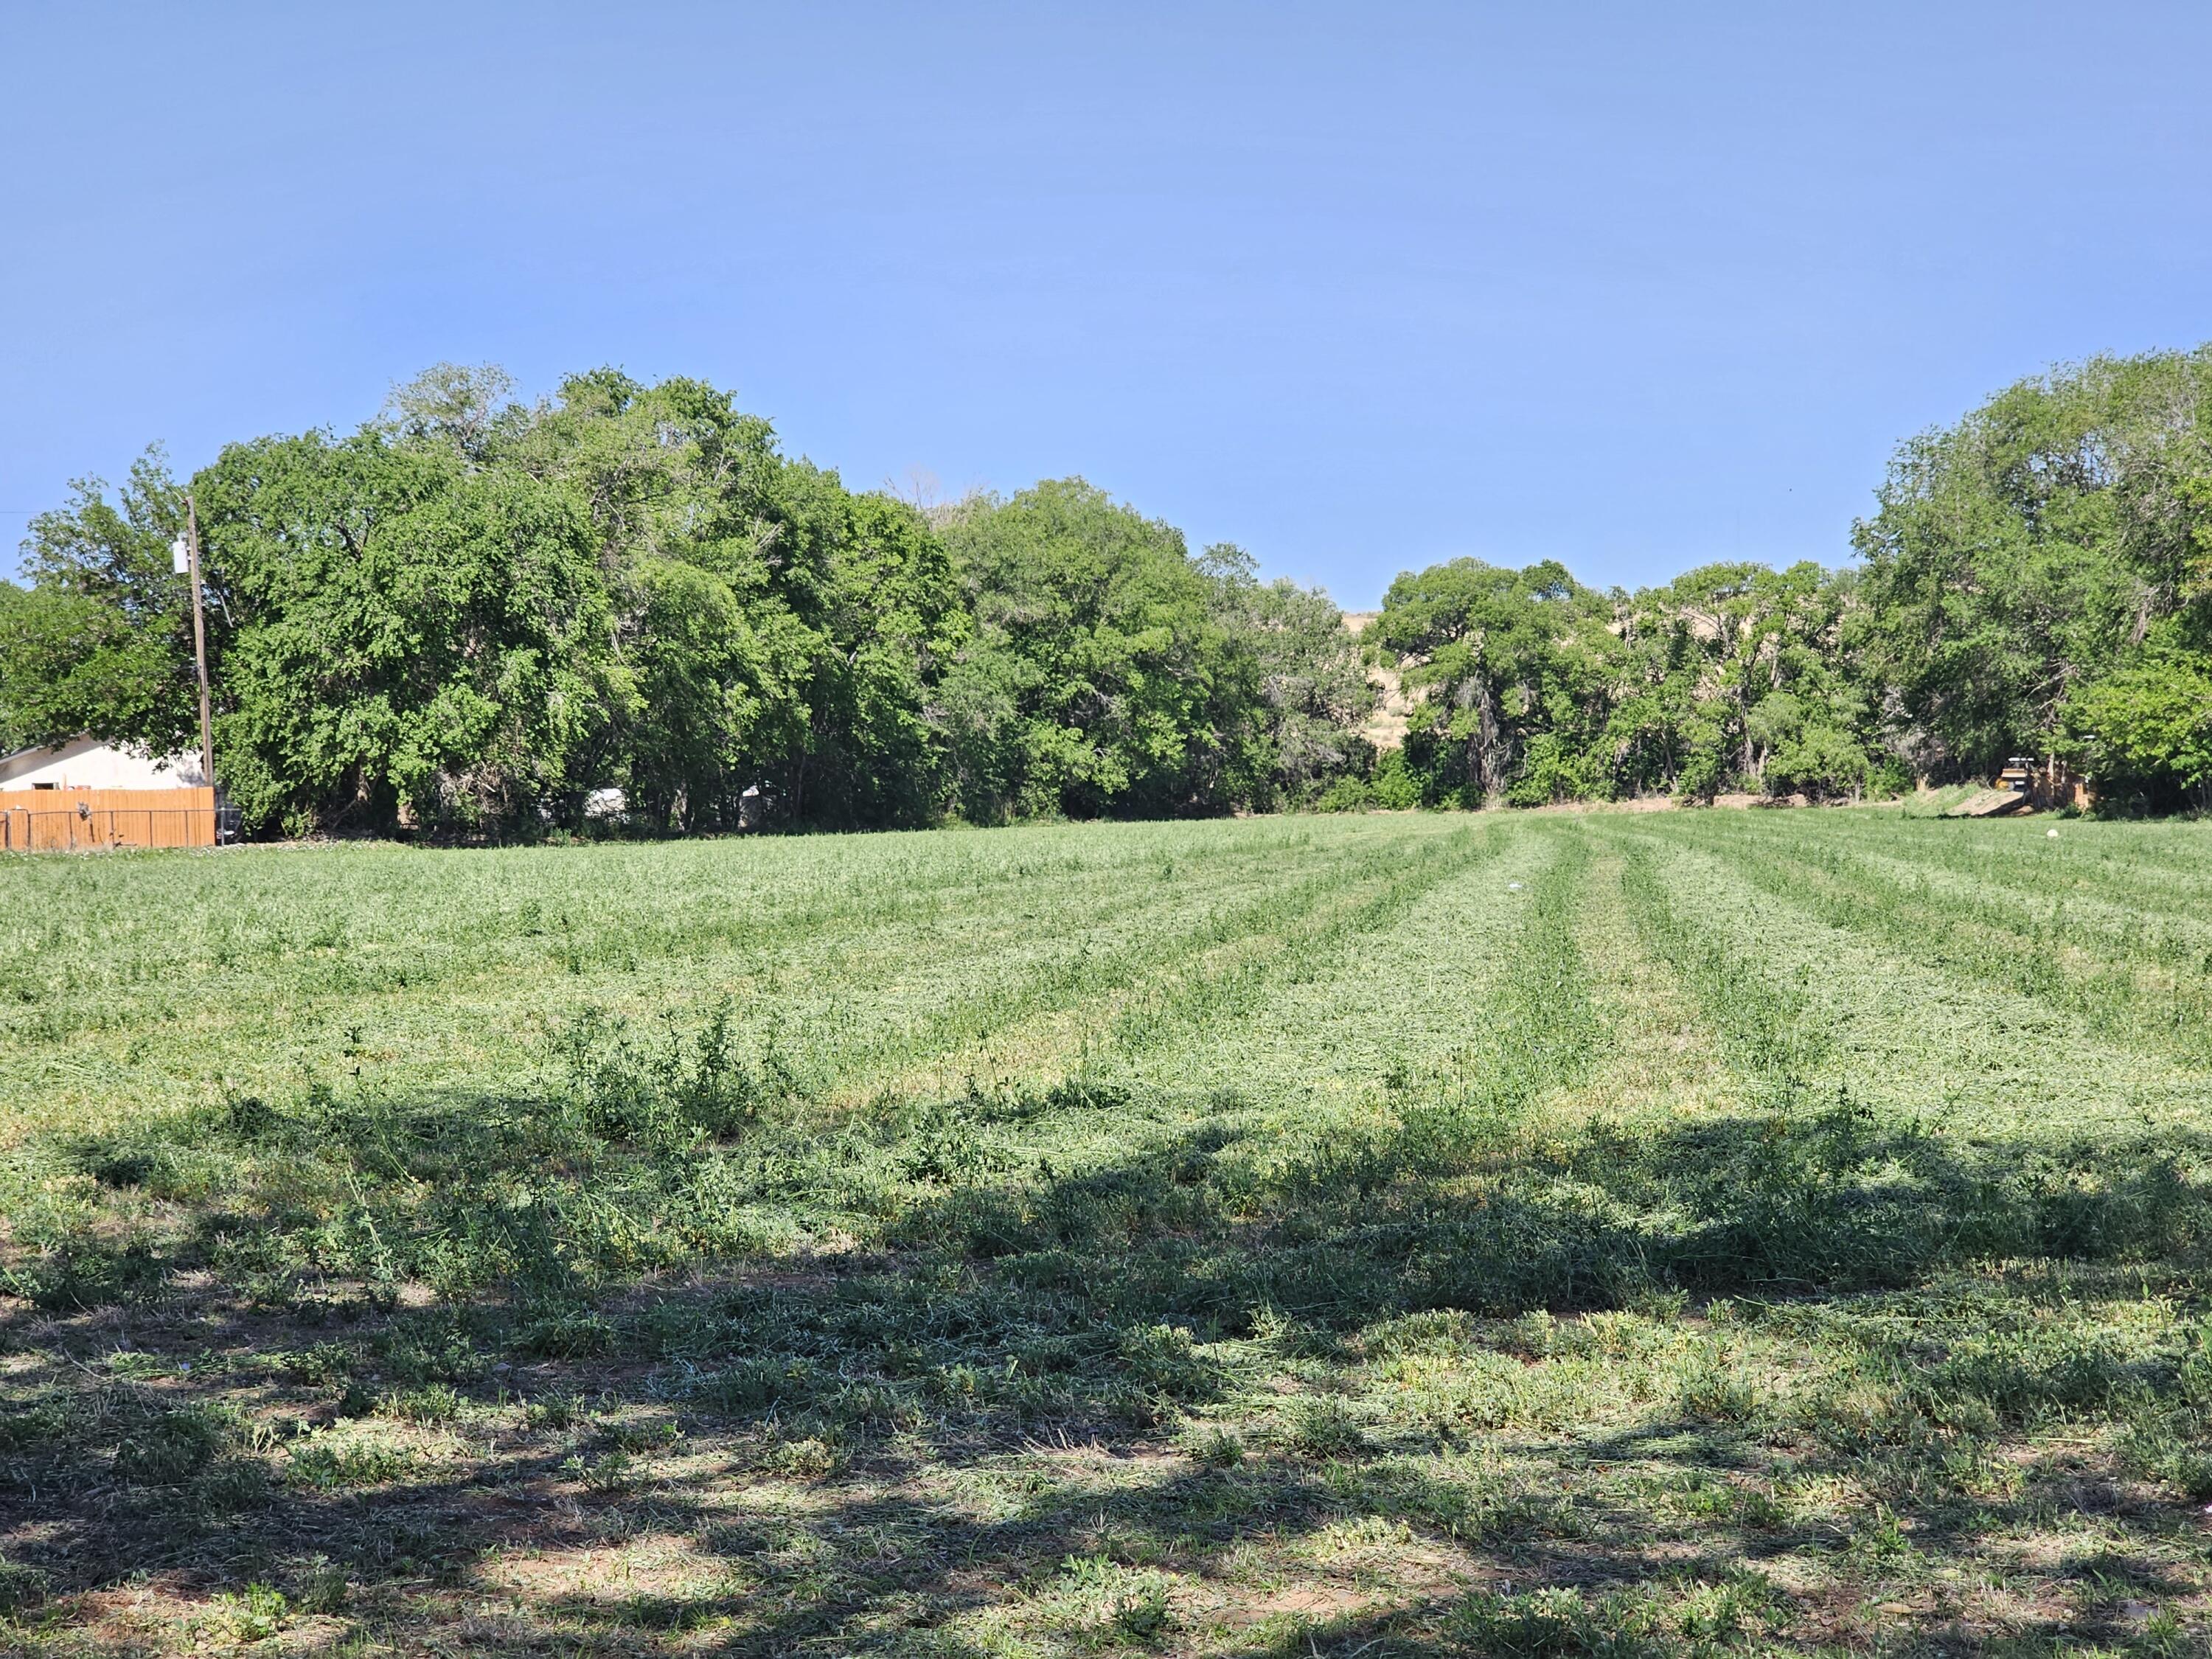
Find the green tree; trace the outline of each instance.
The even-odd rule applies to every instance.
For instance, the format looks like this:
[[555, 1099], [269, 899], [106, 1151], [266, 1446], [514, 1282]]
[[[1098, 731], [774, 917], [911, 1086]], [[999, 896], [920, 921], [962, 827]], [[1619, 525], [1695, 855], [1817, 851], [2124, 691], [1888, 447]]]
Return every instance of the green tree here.
[[1879, 496], [1879, 511], [1854, 536], [1864, 559], [1868, 641], [1881, 678], [1895, 698], [1904, 750], [1922, 770], [1948, 777], [1988, 772], [2014, 750], [2042, 748], [2060, 730], [2061, 712], [2077, 689], [2114, 669], [2183, 604], [2200, 509], [2192, 507], [2188, 482], [2212, 473], [2212, 347], [2125, 359], [2100, 358], [2008, 388], [1954, 427], [1921, 435], [1902, 447]]
[[[0, 581], [0, 722], [10, 744], [56, 743], [82, 733], [166, 755], [197, 748], [198, 733], [189, 579], [173, 574], [170, 544], [185, 528], [184, 498], [156, 448], [141, 457], [112, 502], [100, 480], [80, 482], [69, 505], [33, 519], [24, 551], [28, 587]], [[219, 605], [213, 614], [219, 647], [224, 614]]]
[[2148, 587], [2162, 615], [2108, 673], [2071, 687], [2062, 713], [2062, 748], [2097, 778], [2107, 797], [2132, 797], [2156, 805], [2180, 794], [2202, 809], [2212, 807], [2212, 478], [2168, 476], [2159, 480], [2156, 500], [2131, 502], [2130, 514], [2139, 523], [2154, 523], [2156, 552], [2142, 561], [2153, 574]]
[[1174, 527], [1143, 516], [1079, 478], [1046, 482], [1008, 499], [978, 497], [949, 514], [943, 533], [963, 574], [974, 630], [946, 673], [938, 710], [952, 768], [952, 800], [963, 815], [982, 822], [1035, 814], [1166, 816], [1224, 811], [1250, 798], [1267, 766], [1260, 714], [1260, 668], [1254, 653], [1233, 637], [1216, 614], [1217, 592]]
[[1324, 592], [1284, 579], [1262, 583], [1252, 556], [1231, 544], [1208, 547], [1198, 564], [1214, 586], [1213, 617], [1230, 639], [1251, 655], [1258, 673], [1260, 738], [1265, 769], [1263, 786], [1255, 798], [1259, 805], [1310, 800], [1328, 781], [1370, 763], [1369, 746], [1358, 730], [1375, 708], [1376, 692], [1368, 679], [1359, 641], [1346, 627], [1342, 611]]
[[247, 819], [298, 830], [439, 823], [475, 828], [516, 819], [565, 785], [569, 761], [605, 713], [606, 600], [584, 517], [563, 493], [514, 470], [471, 470], [452, 452], [369, 431], [335, 442], [317, 433], [229, 447], [195, 482], [211, 568], [225, 596], [228, 641], [222, 664], [217, 762]]
[[616, 609], [613, 650], [623, 692], [590, 769], [593, 782], [623, 786], [648, 819], [700, 829], [734, 825], [745, 790], [760, 787], [785, 821], [854, 825], [928, 822], [942, 796], [943, 744], [927, 712], [941, 671], [965, 634], [963, 598], [944, 547], [917, 511], [884, 497], [848, 493], [835, 474], [782, 456], [768, 422], [738, 410], [730, 394], [688, 379], [645, 386], [612, 370], [574, 376], [513, 448], [517, 465], [564, 488], [588, 516]]
[[1589, 793], [1592, 781], [1581, 762], [1607, 681], [1609, 605], [1550, 560], [1518, 572], [1463, 557], [1395, 580], [1371, 634], [1376, 647], [1395, 654], [1407, 690], [1421, 696], [1409, 721], [1406, 763], [1424, 778], [1429, 799], [1473, 806], [1509, 797], [1528, 802]]
[[[932, 516], [781, 453], [772, 428], [702, 380], [642, 383], [611, 368], [572, 376], [545, 402], [521, 404], [497, 369], [443, 364], [395, 389], [383, 413], [348, 437], [318, 431], [232, 446], [192, 480], [205, 529], [220, 774], [254, 826], [380, 832], [409, 827], [487, 834], [578, 822], [592, 791], [618, 787], [646, 827], [729, 828], [757, 801], [775, 822], [843, 827], [1026, 816], [1210, 812], [1311, 797], [1336, 772], [1363, 763], [1355, 726], [1370, 702], [1357, 649], [1324, 594], [1261, 581], [1231, 548], [1194, 561], [1178, 532], [1073, 479]], [[167, 568], [179, 491], [149, 460], [113, 507], [94, 489], [38, 524], [29, 586], [0, 586], [0, 726], [9, 736], [97, 734], [173, 745], [191, 735], [194, 711], [185, 594]]]
[[2108, 794], [2136, 794], [2156, 802], [2167, 792], [2180, 792], [2200, 808], [2212, 808], [2212, 654], [2161, 644], [2074, 692], [2064, 711], [2066, 747], [2089, 767]]
[[1624, 635], [1646, 647], [1638, 654], [1651, 691], [1650, 726], [1666, 786], [1697, 799], [1728, 787], [1825, 795], [1858, 793], [1875, 768], [1870, 752], [1881, 743], [1850, 632], [1856, 580], [1802, 561], [1781, 570], [1748, 562], [1715, 563], [1686, 573], [1662, 588], [1640, 593], [1625, 607]]

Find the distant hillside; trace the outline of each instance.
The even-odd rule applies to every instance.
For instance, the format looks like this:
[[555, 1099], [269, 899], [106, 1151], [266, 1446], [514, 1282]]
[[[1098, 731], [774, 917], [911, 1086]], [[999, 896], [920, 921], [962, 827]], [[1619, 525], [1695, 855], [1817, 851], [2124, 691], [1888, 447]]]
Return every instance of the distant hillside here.
[[[1361, 735], [1380, 750], [1398, 750], [1403, 748], [1413, 702], [1403, 692], [1401, 676], [1395, 670], [1371, 665], [1367, 669], [1367, 678], [1381, 694], [1376, 711], [1359, 728]], [[1345, 629], [1354, 635], [1361, 634], [1378, 618], [1380, 611], [1346, 612], [1343, 618]]]

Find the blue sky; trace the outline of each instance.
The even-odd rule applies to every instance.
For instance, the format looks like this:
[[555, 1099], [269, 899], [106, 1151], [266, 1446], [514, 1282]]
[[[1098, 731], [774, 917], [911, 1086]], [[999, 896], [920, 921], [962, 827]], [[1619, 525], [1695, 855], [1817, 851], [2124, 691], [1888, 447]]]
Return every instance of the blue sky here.
[[1896, 441], [2057, 361], [2212, 338], [2212, 7], [2192, 6], [1237, 5], [36, 7], [0, 0], [0, 549], [79, 474], [116, 476], [154, 439], [191, 467], [231, 439], [366, 418], [394, 382], [440, 359], [502, 363], [528, 392], [593, 364], [709, 378], [775, 421], [786, 443], [866, 487], [924, 471], [948, 494], [1078, 471], [1205, 542], [1229, 540], [1353, 605], [1372, 605], [1396, 571], [1462, 553], [1512, 564], [1556, 556], [1589, 581], [1638, 585], [1717, 556], [1838, 562]]

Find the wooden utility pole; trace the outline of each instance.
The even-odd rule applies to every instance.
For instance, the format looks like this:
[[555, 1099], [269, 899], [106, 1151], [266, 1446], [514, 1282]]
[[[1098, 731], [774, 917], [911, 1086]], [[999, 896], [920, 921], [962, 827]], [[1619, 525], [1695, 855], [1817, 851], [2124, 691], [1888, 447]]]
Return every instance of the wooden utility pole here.
[[205, 642], [198, 534], [197, 526], [196, 501], [187, 494], [188, 523], [187, 543], [194, 627], [198, 692], [198, 708], [204, 785], [212, 788], [216, 783], [212, 748], [210, 692]]

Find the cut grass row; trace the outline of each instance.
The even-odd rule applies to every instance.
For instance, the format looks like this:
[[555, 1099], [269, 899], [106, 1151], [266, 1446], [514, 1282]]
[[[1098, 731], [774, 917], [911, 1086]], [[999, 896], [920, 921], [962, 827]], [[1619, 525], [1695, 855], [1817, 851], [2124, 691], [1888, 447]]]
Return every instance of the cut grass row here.
[[[1785, 896], [1840, 929], [1877, 936], [1887, 948], [1942, 969], [2022, 994], [2076, 1016], [2098, 1034], [2203, 1063], [2212, 1059], [2212, 934], [2175, 917], [2153, 927], [2138, 915], [2114, 924], [2112, 907], [2068, 906], [2064, 896], [2034, 896], [2033, 871], [2014, 872], [2008, 881], [1978, 884], [1935, 879], [1900, 859], [1881, 857], [1865, 848], [1813, 844], [1746, 861], [1740, 866], [1766, 891]], [[1706, 844], [1741, 849], [1737, 836], [1705, 832]]]

